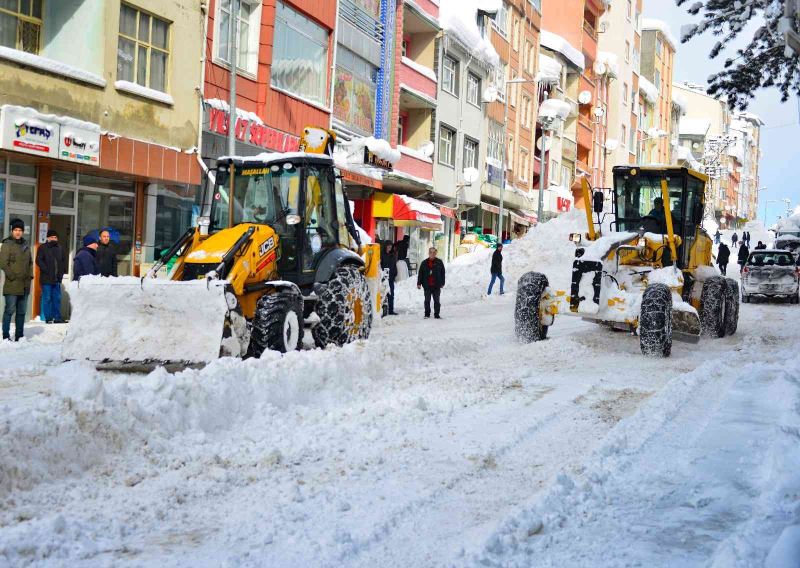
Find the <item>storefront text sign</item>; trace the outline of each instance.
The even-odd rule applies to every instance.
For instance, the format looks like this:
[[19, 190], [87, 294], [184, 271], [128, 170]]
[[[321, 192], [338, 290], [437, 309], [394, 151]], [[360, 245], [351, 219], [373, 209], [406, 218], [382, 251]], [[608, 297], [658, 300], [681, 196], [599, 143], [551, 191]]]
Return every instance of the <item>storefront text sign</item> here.
[[376, 167], [389, 171], [393, 171], [393, 166], [391, 162], [387, 160], [381, 158], [372, 152], [365, 146], [364, 151], [364, 164], [369, 165]]
[[[269, 150], [281, 152], [287, 152], [298, 151], [300, 138], [264, 125], [241, 117], [237, 117], [234, 134], [238, 141]], [[227, 111], [211, 107], [207, 107], [209, 130], [214, 133], [227, 136], [228, 131], [229, 115]]]
[[69, 125], [67, 126], [62, 126], [59, 138], [59, 158], [63, 160], [71, 161], [89, 165], [99, 166], [100, 144], [100, 133]]

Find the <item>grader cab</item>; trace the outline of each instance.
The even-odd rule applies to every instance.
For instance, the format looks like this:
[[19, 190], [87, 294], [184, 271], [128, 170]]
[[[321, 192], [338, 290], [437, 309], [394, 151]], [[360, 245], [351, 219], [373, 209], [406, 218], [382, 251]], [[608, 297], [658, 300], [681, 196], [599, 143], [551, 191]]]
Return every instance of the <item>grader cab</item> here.
[[622, 166], [614, 168], [611, 221], [603, 224], [604, 197], [602, 192], [593, 192], [583, 180], [584, 202], [593, 206], [587, 210], [588, 232], [569, 237], [576, 245], [571, 284], [568, 290], [551, 289], [546, 275], [534, 272], [523, 275], [519, 281], [515, 316], [516, 336], [523, 342], [543, 340], [557, 315], [576, 316], [638, 335], [642, 352], [646, 355], [670, 356], [673, 339], [695, 343], [703, 335], [719, 337], [735, 333], [738, 323], [739, 299], [738, 282], [720, 275], [712, 264], [712, 240], [702, 227], [706, 176], [685, 168]]

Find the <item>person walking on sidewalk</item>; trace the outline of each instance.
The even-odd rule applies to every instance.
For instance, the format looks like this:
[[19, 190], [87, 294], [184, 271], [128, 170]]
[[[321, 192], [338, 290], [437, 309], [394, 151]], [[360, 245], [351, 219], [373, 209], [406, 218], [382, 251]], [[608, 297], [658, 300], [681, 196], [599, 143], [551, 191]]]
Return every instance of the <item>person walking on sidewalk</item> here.
[[39, 269], [42, 295], [42, 319], [48, 323], [61, 322], [61, 288], [63, 276], [67, 270], [67, 264], [68, 260], [58, 241], [58, 233], [51, 228], [47, 233], [47, 240], [43, 245], [39, 246], [36, 255], [36, 264]]
[[726, 271], [730, 256], [730, 249], [724, 243], [720, 243], [717, 255], [717, 263], [720, 271], [723, 276], [726, 275]]
[[97, 238], [91, 234], [83, 237], [83, 246], [74, 257], [73, 264], [73, 280], [78, 281], [81, 277], [91, 275], [99, 275], [100, 273], [97, 262], [96, 257], [98, 246]]
[[743, 242], [739, 248], [738, 255], [738, 263], [740, 266], [740, 272], [742, 271], [747, 260], [749, 256], [749, 249]]
[[381, 265], [382, 269], [388, 270], [389, 286], [389, 293], [387, 298], [388, 302], [388, 315], [397, 315], [394, 309], [395, 283], [398, 274], [397, 265], [398, 261], [394, 243], [390, 242], [385, 245], [385, 251], [381, 257]]
[[424, 289], [425, 304], [425, 318], [430, 318], [431, 310], [430, 304], [432, 298], [434, 305], [434, 315], [435, 319], [441, 319], [440, 314], [440, 296], [441, 290], [445, 285], [445, 270], [444, 263], [437, 256], [437, 249], [431, 246], [428, 258], [421, 263], [418, 272], [418, 289]]
[[735, 247], [736, 247], [738, 239], [738, 236], [736, 232], [734, 232], [731, 237], [732, 246]]
[[108, 277], [111, 276], [115, 277], [118, 276], [118, 264], [115, 246], [110, 240], [110, 231], [107, 229], [102, 229], [99, 234], [99, 243], [96, 252], [96, 259], [100, 275]]
[[487, 295], [491, 295], [494, 284], [498, 278], [500, 281], [500, 295], [504, 295], [504, 285], [505, 279], [502, 273], [502, 263], [503, 259], [502, 254], [503, 247], [502, 243], [499, 243], [492, 256], [490, 274], [491, 272], [491, 278], [488, 290]]
[[24, 337], [24, 326], [28, 296], [33, 276], [33, 261], [30, 246], [23, 237], [24, 231], [24, 221], [14, 218], [11, 222], [11, 235], [3, 241], [0, 247], [0, 269], [5, 273], [5, 281], [3, 289], [4, 307], [2, 322], [2, 338], [10, 341], [10, 327], [12, 316], [15, 317], [15, 342]]

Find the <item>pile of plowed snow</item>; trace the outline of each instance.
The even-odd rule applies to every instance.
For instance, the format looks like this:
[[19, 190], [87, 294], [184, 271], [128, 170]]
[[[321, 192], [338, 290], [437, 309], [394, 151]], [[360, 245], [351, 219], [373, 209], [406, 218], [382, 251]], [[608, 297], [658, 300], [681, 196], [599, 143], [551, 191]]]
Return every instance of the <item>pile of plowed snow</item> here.
[[[569, 241], [570, 233], [587, 233], [585, 211], [575, 210], [533, 228], [524, 237], [504, 246], [503, 255], [503, 273], [506, 279], [506, 292], [516, 290], [517, 280], [528, 271], [541, 272], [548, 276], [551, 285], [562, 287], [569, 285], [574, 255], [575, 245]], [[480, 249], [472, 253], [461, 256], [446, 266], [446, 286], [442, 293], [442, 303], [459, 304], [479, 300], [487, 293], [493, 249]], [[398, 283], [395, 289], [396, 296], [395, 305], [398, 310], [405, 311], [410, 308], [415, 311], [421, 306], [422, 294], [416, 287], [416, 273], [412, 278]], [[499, 292], [499, 281], [493, 291], [494, 295]]]

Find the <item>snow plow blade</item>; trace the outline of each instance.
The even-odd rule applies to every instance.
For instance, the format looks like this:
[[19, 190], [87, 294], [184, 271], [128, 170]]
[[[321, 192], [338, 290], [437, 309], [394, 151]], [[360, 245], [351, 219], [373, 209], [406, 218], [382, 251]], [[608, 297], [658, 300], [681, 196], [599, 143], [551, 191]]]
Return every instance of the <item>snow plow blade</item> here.
[[95, 276], [71, 283], [68, 290], [73, 309], [62, 350], [63, 360], [86, 360], [95, 362], [98, 369], [145, 372], [162, 365], [169, 370], [202, 366], [222, 356], [244, 356], [249, 340], [246, 323], [229, 283], [219, 280], [174, 281], [132, 277], [106, 278]]

